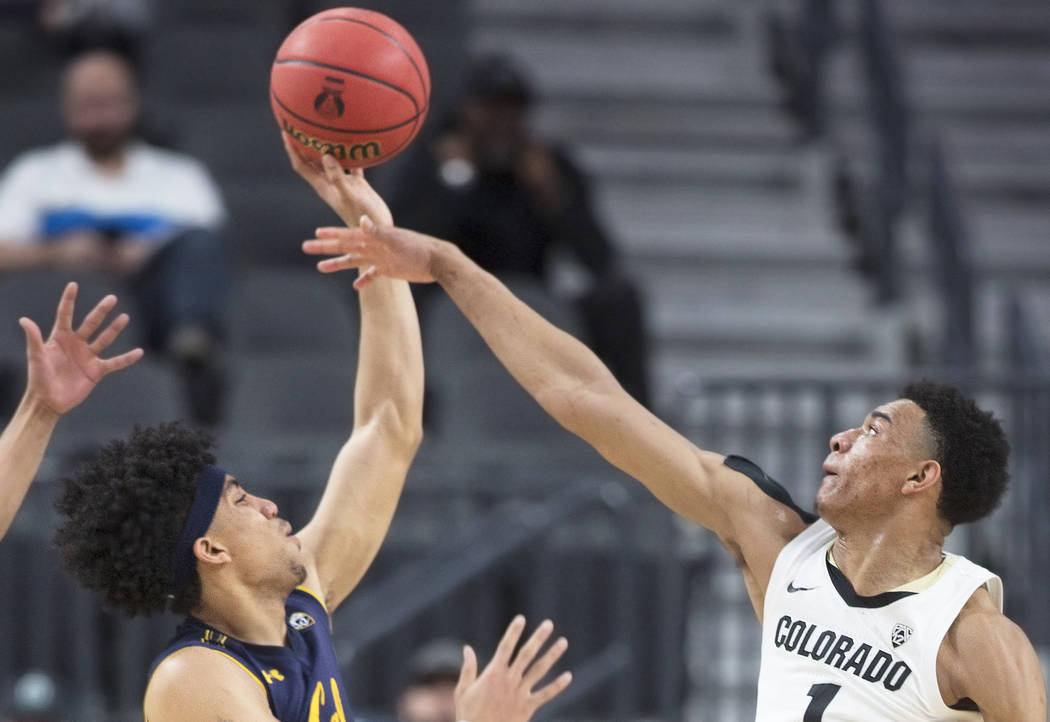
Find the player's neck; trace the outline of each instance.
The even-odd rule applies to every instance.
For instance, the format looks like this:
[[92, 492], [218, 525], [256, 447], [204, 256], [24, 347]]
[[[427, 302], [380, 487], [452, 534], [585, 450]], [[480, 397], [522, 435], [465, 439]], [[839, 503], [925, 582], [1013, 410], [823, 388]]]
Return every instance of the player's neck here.
[[850, 582], [858, 595], [871, 596], [894, 589], [924, 576], [937, 567], [943, 559], [943, 535], [938, 527], [925, 528], [919, 524], [905, 524], [899, 523], [845, 531], [839, 530], [832, 548], [833, 561]]
[[286, 593], [261, 593], [257, 590], [241, 587], [234, 589], [205, 589], [202, 594], [202, 603], [194, 610], [193, 615], [218, 631], [245, 642], [261, 645], [284, 646], [286, 639], [285, 612]]

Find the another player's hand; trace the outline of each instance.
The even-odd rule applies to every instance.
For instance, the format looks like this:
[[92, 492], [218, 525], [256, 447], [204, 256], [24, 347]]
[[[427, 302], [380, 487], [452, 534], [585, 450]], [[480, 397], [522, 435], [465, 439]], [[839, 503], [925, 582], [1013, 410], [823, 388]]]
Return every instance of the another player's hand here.
[[324, 155], [321, 162], [307, 157], [286, 132], [281, 132], [282, 139], [292, 167], [336, 213], [349, 227], [357, 227], [361, 217], [366, 215], [381, 225], [393, 225], [392, 214], [384, 201], [366, 181], [362, 168], [346, 172], [331, 155]]
[[104, 376], [132, 365], [143, 356], [142, 348], [137, 348], [108, 359], [101, 358], [100, 354], [113, 343], [128, 323], [129, 317], [124, 313], [117, 316], [100, 333], [96, 333], [118, 302], [115, 295], [106, 295], [87, 315], [75, 331], [72, 326], [78, 284], [68, 283], [60, 299], [53, 328], [46, 342], [36, 322], [24, 317], [19, 319], [19, 323], [25, 333], [27, 346], [28, 380], [26, 394], [57, 414], [64, 414], [82, 402]]
[[369, 216], [363, 216], [358, 228], [319, 228], [316, 232], [317, 238], [303, 242], [303, 250], [306, 254], [336, 256], [319, 262], [317, 266], [320, 271], [330, 273], [355, 268], [364, 269], [354, 285], [358, 290], [372, 279], [382, 276], [420, 283], [434, 282], [431, 264], [439, 240], [416, 232], [387, 225], [376, 225]]
[[563, 672], [554, 680], [534, 690], [569, 646], [565, 638], [559, 638], [537, 659], [539, 652], [553, 631], [553, 625], [549, 620], [542, 623], [514, 656], [514, 652], [525, 626], [525, 619], [519, 615], [510, 624], [497, 648], [493, 658], [481, 673], [477, 675], [477, 657], [470, 646], [464, 648], [464, 660], [455, 693], [456, 719], [468, 722], [526, 722], [542, 706], [564, 691], [572, 681], [571, 673]]

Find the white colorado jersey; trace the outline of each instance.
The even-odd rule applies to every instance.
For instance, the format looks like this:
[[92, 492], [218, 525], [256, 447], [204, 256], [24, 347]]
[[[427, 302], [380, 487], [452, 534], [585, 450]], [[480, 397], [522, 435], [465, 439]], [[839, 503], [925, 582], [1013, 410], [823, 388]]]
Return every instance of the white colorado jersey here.
[[996, 575], [962, 557], [946, 553], [943, 563], [928, 575], [898, 590], [869, 597], [858, 596], [844, 575], [830, 562], [828, 554], [836, 532], [820, 519], [787, 544], [777, 557], [765, 596], [760, 678], [756, 722], [837, 722], [981, 720], [979, 712], [955, 710], [945, 705], [937, 683], [936, 660], [943, 637], [967, 600], [984, 584], [996, 605], [1002, 609], [1002, 583]]

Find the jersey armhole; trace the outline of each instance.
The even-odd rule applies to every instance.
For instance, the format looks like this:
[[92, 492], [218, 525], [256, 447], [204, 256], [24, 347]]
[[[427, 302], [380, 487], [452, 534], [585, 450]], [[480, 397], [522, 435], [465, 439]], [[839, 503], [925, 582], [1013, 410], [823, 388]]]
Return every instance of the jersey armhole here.
[[817, 515], [806, 511], [797, 506], [786, 489], [781, 484], [770, 477], [755, 463], [743, 457], [735, 455], [729, 455], [723, 460], [726, 466], [748, 477], [768, 496], [774, 500], [786, 506], [797, 514], [806, 525], [811, 525], [819, 519]]

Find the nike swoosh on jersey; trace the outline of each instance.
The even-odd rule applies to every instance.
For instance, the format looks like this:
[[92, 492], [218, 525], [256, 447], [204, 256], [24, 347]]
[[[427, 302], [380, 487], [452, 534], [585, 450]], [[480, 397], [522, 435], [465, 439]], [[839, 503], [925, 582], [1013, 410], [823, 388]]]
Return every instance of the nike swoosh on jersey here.
[[793, 593], [803, 591], [809, 591], [817, 588], [815, 587], [798, 587], [793, 584], [793, 582], [789, 582], [787, 589], [787, 593]]

